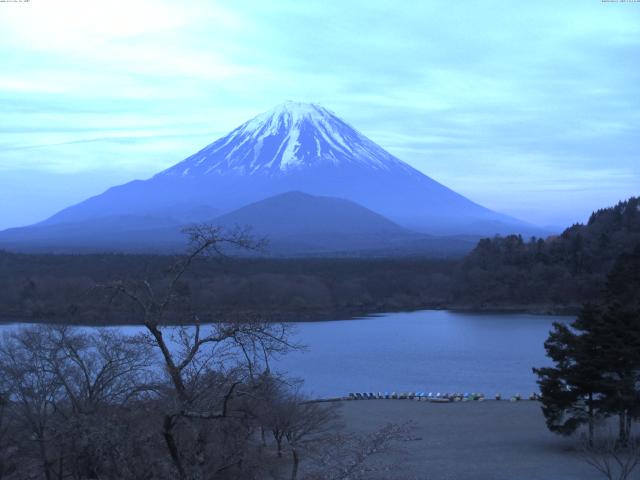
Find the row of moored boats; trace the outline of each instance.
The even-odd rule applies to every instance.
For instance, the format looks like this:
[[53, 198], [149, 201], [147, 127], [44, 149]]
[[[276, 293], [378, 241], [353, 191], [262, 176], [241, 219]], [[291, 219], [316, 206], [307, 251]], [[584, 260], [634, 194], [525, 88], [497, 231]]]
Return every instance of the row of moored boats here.
[[[465, 401], [483, 401], [487, 398], [481, 393], [463, 393], [403, 392], [399, 393], [395, 392], [366, 392], [364, 393], [349, 393], [347, 399], [352, 400], [391, 399], [408, 399], [418, 401], [425, 401], [437, 403], [443, 403]], [[519, 393], [507, 399], [511, 401], [521, 401], [523, 398]], [[540, 396], [536, 393], [532, 393], [528, 398], [530, 400], [538, 400]], [[496, 394], [493, 398], [496, 400], [503, 400], [502, 394]]]

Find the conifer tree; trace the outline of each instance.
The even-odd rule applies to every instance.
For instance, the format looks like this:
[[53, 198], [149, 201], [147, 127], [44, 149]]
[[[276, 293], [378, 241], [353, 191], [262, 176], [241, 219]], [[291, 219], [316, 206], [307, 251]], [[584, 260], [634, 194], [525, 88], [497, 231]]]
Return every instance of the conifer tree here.
[[542, 408], [548, 428], [554, 432], [567, 435], [573, 433], [581, 426], [587, 424], [589, 428], [589, 443], [593, 440], [595, 422], [599, 418], [618, 416], [618, 442], [625, 446], [629, 441], [632, 422], [640, 417], [640, 245], [632, 253], [624, 254], [619, 257], [608, 278], [605, 304], [601, 306], [585, 305], [576, 320], [569, 325], [556, 323], [545, 344], [546, 353], [554, 363], [554, 367], [534, 368], [541, 391]]
[[539, 376], [538, 382], [541, 392], [542, 408], [549, 431], [565, 435], [570, 435], [583, 425], [588, 425], [589, 443], [592, 443], [596, 419], [607, 415], [601, 408], [601, 386], [598, 380], [600, 371], [593, 354], [598, 347], [577, 332], [577, 322], [582, 321], [584, 325], [592, 324], [598, 317], [598, 310], [590, 304], [583, 308], [578, 320], [570, 326], [556, 322], [545, 344], [546, 353], [554, 363], [555, 367], [534, 368], [534, 372]]

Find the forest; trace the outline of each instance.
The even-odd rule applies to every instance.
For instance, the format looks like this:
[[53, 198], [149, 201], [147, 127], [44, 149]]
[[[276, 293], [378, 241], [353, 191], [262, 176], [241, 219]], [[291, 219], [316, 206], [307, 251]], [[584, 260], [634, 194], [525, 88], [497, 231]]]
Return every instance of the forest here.
[[457, 268], [452, 295], [456, 303], [489, 308], [518, 305], [529, 306], [536, 305], [550, 307], [557, 306], [576, 307], [585, 302], [602, 300], [607, 275], [619, 256], [632, 251], [640, 242], [640, 207], [638, 198], [631, 198], [612, 207], [599, 210], [593, 213], [586, 224], [576, 224], [568, 228], [558, 236], [553, 236], [543, 239], [530, 238], [527, 242], [519, 236], [498, 237], [481, 240], [476, 247]]
[[[330, 258], [276, 258], [217, 256], [203, 258], [182, 278], [179, 286], [195, 310], [208, 313], [202, 321], [257, 314], [270, 321], [345, 318], [379, 312], [432, 308], [454, 308], [480, 310], [503, 309], [542, 312], [574, 312], [587, 300], [602, 299], [606, 277], [616, 259], [640, 243], [640, 215], [638, 198], [631, 198], [614, 206], [593, 212], [587, 223], [573, 225], [556, 237], [523, 239], [520, 235], [482, 239], [472, 252], [462, 259], [437, 259], [424, 257]], [[102, 324], [135, 322], [131, 305], [124, 300], [107, 298], [99, 285], [116, 280], [142, 279], [161, 286], [180, 256], [114, 254], [62, 255], [0, 252], [0, 318], [6, 321], [19, 320], [63, 322], [73, 324]], [[166, 320], [178, 323], [191, 320], [177, 315]]]

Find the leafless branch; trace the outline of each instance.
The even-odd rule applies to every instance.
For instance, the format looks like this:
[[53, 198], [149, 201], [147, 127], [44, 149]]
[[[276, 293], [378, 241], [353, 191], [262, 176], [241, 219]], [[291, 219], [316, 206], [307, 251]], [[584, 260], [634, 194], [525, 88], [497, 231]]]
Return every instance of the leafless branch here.
[[640, 464], [640, 439], [632, 439], [627, 446], [620, 446], [610, 435], [608, 437], [596, 440], [591, 446], [587, 441], [582, 444], [580, 453], [584, 461], [600, 473], [609, 480], [629, 480], [635, 470]]

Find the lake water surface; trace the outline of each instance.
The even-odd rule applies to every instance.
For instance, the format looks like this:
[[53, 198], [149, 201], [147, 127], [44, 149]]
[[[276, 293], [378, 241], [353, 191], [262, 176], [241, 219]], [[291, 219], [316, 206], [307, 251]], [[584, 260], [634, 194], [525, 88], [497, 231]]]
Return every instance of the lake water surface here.
[[[567, 322], [573, 318], [564, 316], [538, 316], [522, 314], [479, 314], [429, 310], [403, 313], [390, 313], [361, 319], [333, 321], [296, 323], [295, 340], [307, 346], [306, 351], [292, 353], [276, 361], [271, 368], [305, 380], [303, 390], [311, 395], [321, 397], [344, 395], [353, 392], [429, 391], [434, 392], [481, 392], [491, 396], [499, 393], [508, 396], [518, 393], [525, 395], [538, 390], [531, 367], [548, 365], [543, 344], [554, 321]], [[0, 325], [0, 331], [16, 328], [16, 324]], [[128, 332], [137, 331], [143, 327], [119, 327]]]
[[308, 351], [289, 354], [277, 363], [278, 368], [305, 380], [305, 388], [309, 393], [319, 396], [342, 395], [351, 392], [405, 391], [460, 392], [481, 392], [491, 396], [500, 393], [504, 395], [527, 394], [538, 390], [531, 369], [535, 366], [549, 365], [543, 345], [554, 321], [569, 322], [573, 318], [564, 316], [540, 316], [521, 314], [478, 314], [431, 310], [405, 313], [392, 313], [357, 320], [302, 323], [297, 325], [297, 339], [308, 346]]

